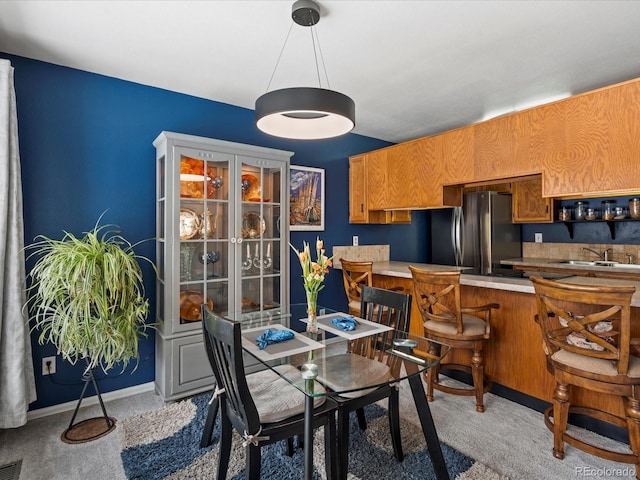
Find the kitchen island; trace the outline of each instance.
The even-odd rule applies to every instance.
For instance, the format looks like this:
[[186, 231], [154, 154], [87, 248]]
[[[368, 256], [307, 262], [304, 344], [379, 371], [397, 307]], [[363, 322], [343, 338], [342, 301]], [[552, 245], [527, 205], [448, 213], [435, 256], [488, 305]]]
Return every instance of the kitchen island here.
[[[501, 308], [492, 314], [491, 337], [485, 355], [485, 373], [493, 383], [506, 388], [499, 393], [509, 392], [508, 397], [531, 406], [537, 403], [529, 397], [551, 403], [555, 382], [546, 368], [546, 360], [542, 347], [542, 335], [533, 318], [537, 312], [533, 284], [526, 278], [496, 277], [461, 273], [461, 295], [463, 305], [477, 305], [489, 303], [499, 303]], [[454, 267], [437, 265], [390, 261], [373, 263], [373, 285], [382, 288], [402, 287], [406, 292], [413, 294], [413, 284], [408, 265], [431, 270], [449, 270]], [[640, 338], [640, 269], [636, 276], [628, 279], [596, 278], [584, 275], [575, 275], [576, 268], [568, 268], [564, 270], [568, 276], [560, 280], [569, 283], [597, 285], [630, 284], [636, 286], [637, 291], [632, 300], [632, 335]], [[574, 388], [572, 400], [587, 406], [598, 408], [622, 416], [624, 412], [620, 398], [591, 392], [587, 393]], [[411, 316], [411, 332], [422, 334], [422, 319], [414, 299]], [[471, 352], [457, 351], [444, 361], [457, 361]], [[444, 395], [435, 395], [435, 401], [442, 399]], [[489, 402], [485, 408], [492, 408]]]

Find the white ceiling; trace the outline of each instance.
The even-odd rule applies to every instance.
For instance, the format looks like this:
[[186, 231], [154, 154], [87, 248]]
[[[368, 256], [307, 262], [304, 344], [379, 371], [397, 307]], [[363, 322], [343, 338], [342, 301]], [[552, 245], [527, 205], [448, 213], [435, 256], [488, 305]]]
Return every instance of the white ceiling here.
[[[509, 112], [640, 76], [640, 1], [377, 1], [319, 0], [322, 21], [316, 26], [331, 88], [351, 96], [356, 104], [356, 133], [395, 142], [432, 134]], [[293, 1], [190, 1], [4, 0], [0, 2], [0, 51], [253, 109], [256, 98], [265, 92], [292, 21], [290, 15]], [[318, 86], [309, 28], [294, 26], [269, 90], [294, 86]]]

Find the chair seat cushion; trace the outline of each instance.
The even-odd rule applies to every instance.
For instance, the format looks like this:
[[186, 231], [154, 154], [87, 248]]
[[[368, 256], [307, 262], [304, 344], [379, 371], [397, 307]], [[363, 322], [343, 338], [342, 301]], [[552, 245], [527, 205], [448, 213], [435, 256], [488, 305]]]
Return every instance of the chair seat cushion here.
[[[559, 350], [551, 356], [552, 361], [591, 373], [610, 376], [619, 376], [613, 361], [605, 359], [595, 358], [582, 355], [564, 350]], [[633, 378], [640, 378], [640, 358], [632, 355], [629, 358], [629, 364], [627, 376]]]
[[[274, 423], [296, 415], [304, 414], [306, 395], [300, 391], [273, 371], [268, 369], [247, 375], [247, 383], [257, 409], [261, 423]], [[302, 376], [300, 371], [292, 365], [282, 365], [273, 368], [284, 374], [289, 373], [295, 378]], [[322, 405], [326, 400], [326, 396], [319, 396], [314, 399], [314, 407]], [[316, 384], [317, 391], [324, 393], [326, 390], [320, 385]]]
[[[381, 384], [394, 378], [388, 365], [377, 360], [367, 358], [358, 354], [346, 353], [329, 357], [324, 360], [322, 367], [317, 379], [321, 383], [330, 389], [339, 392], [345, 390], [361, 388], [365, 387], [369, 385]], [[346, 398], [357, 398], [365, 395], [376, 388], [369, 388], [367, 389], [339, 394]]]
[[447, 323], [430, 320], [426, 321], [423, 325], [426, 330], [432, 331], [438, 333], [463, 337], [481, 336], [485, 334], [487, 329], [487, 325], [485, 321], [478, 317], [464, 313], [462, 316], [463, 327], [463, 331], [461, 334], [457, 334], [457, 327], [456, 323]]

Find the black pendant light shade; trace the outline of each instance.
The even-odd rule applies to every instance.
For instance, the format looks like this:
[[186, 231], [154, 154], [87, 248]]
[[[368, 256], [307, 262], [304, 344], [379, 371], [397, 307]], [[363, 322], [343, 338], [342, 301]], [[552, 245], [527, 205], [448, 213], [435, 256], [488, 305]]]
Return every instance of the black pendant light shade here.
[[265, 94], [257, 99], [255, 109], [257, 126], [261, 131], [274, 136], [296, 139], [321, 139], [339, 136], [349, 132], [355, 127], [355, 104], [351, 98], [336, 91], [319, 88], [296, 87], [272, 91]]
[[[351, 98], [343, 94], [329, 89], [309, 87], [297, 87], [270, 91], [257, 98], [255, 105], [256, 124], [257, 128], [267, 134], [279, 137], [305, 140], [330, 138], [349, 133], [355, 126], [355, 103]], [[318, 4], [311, 0], [297, 0], [292, 7], [292, 19], [296, 24], [306, 27], [312, 27], [320, 21], [320, 10]], [[317, 78], [321, 79], [319, 69]], [[318, 63], [316, 58], [316, 68], [318, 68]]]

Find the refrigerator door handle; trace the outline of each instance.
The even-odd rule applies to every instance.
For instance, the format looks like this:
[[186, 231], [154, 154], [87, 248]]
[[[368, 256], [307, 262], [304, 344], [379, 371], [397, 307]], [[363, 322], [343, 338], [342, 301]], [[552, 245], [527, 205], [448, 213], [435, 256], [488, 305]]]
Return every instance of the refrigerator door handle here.
[[465, 243], [464, 239], [465, 235], [465, 226], [464, 211], [462, 207], [457, 207], [459, 210], [459, 221], [458, 219], [459, 224], [458, 228], [459, 262], [459, 266], [463, 266], [463, 261], [465, 253], [464, 249], [465, 247]]
[[458, 207], [454, 207], [453, 215], [452, 230], [452, 243], [454, 247], [454, 254], [455, 258], [456, 266], [461, 266], [463, 257], [462, 231], [463, 225], [463, 213], [462, 208]]

